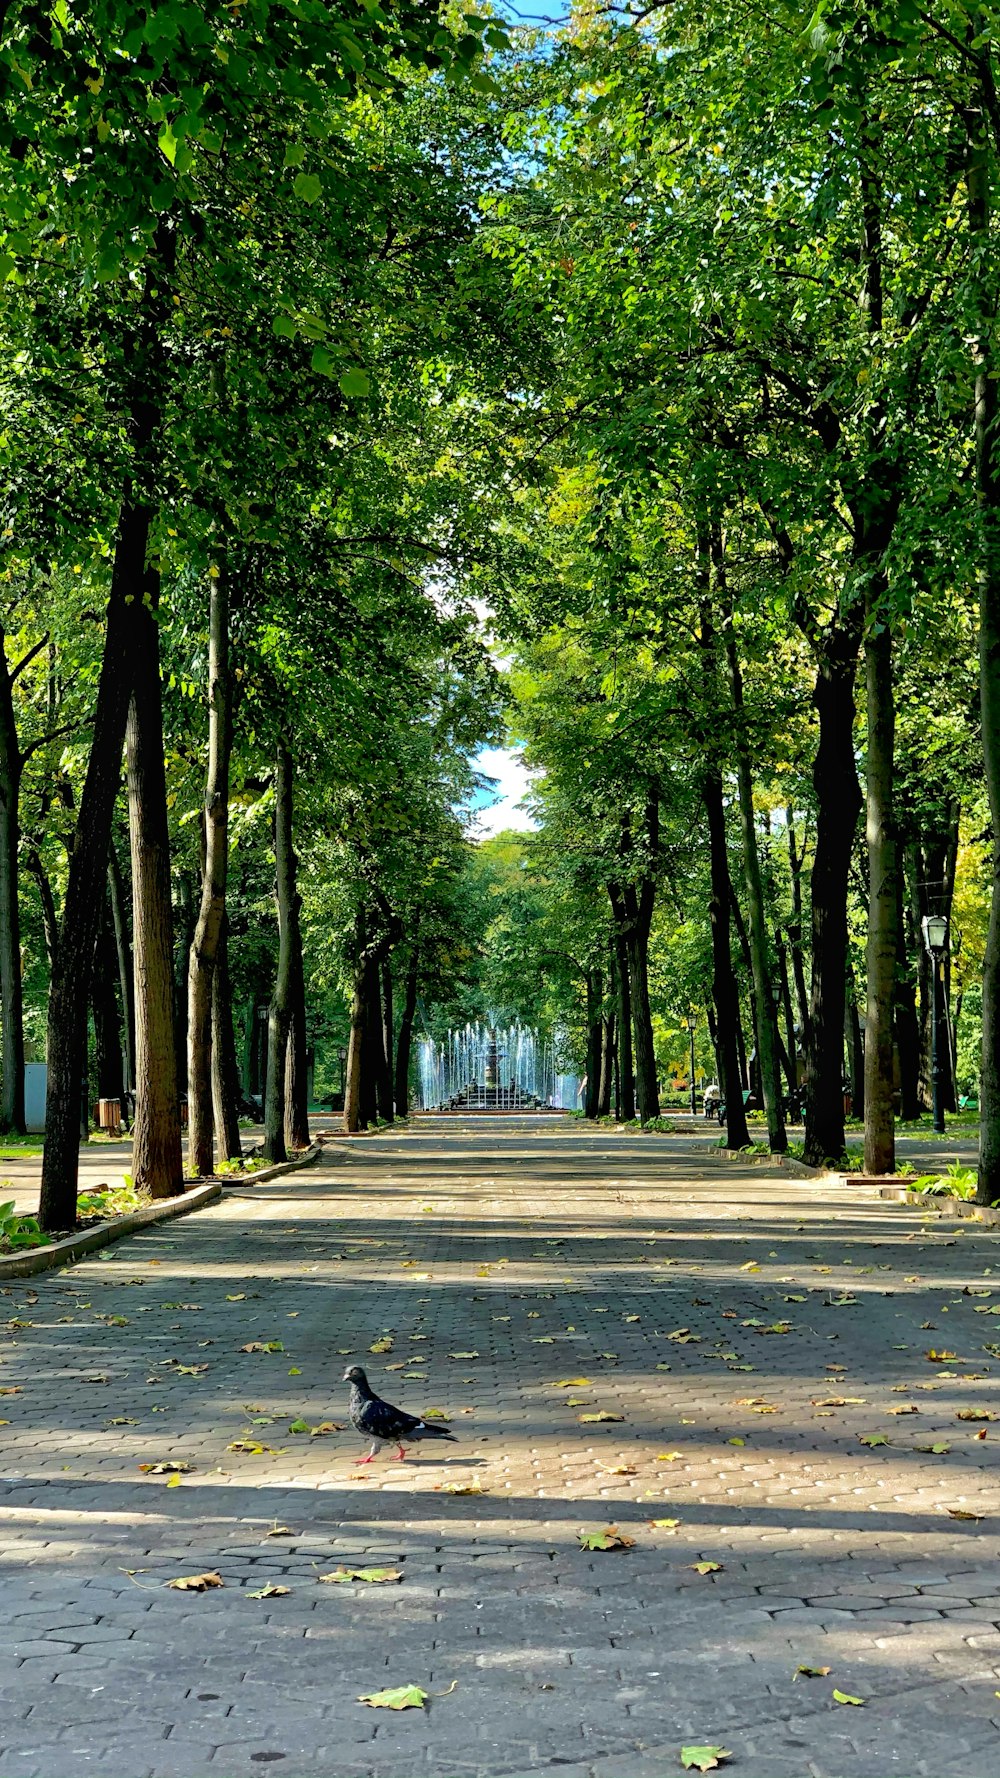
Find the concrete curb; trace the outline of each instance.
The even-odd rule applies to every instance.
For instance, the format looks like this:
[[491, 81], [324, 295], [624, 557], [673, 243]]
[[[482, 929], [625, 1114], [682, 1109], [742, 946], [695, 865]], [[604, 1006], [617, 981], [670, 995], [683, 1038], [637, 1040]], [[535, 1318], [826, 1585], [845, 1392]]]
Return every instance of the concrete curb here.
[[177, 1217], [198, 1209], [221, 1196], [222, 1188], [217, 1181], [207, 1181], [176, 1197], [154, 1201], [141, 1209], [67, 1237], [50, 1245], [0, 1259], [0, 1280], [35, 1275], [56, 1266], [73, 1262], [89, 1253], [109, 1245], [141, 1228]]
[[881, 1186], [878, 1195], [882, 1200], [921, 1207], [926, 1211], [932, 1210], [943, 1216], [971, 1220], [990, 1226], [1000, 1226], [1000, 1210], [989, 1206], [982, 1206], [966, 1200], [931, 1194], [913, 1192], [902, 1186]]
[[709, 1148], [708, 1153], [717, 1155], [726, 1160], [736, 1161], [765, 1168], [769, 1171], [780, 1171], [793, 1177], [823, 1181], [839, 1181], [844, 1177], [836, 1172], [814, 1168], [794, 1157], [778, 1154], [751, 1154], [728, 1148]]
[[300, 1156], [293, 1160], [277, 1164], [271, 1167], [246, 1173], [230, 1174], [213, 1176], [221, 1189], [226, 1191], [249, 1189], [256, 1185], [311, 1165], [323, 1151], [321, 1143], [315, 1142]]

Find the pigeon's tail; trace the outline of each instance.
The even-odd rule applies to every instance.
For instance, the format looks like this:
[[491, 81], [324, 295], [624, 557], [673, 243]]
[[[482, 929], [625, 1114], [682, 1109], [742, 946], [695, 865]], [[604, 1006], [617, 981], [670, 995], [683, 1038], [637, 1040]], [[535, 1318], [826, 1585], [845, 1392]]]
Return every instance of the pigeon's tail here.
[[413, 1440], [428, 1438], [440, 1438], [458, 1442], [455, 1434], [445, 1425], [430, 1424], [421, 1421], [408, 1436]]

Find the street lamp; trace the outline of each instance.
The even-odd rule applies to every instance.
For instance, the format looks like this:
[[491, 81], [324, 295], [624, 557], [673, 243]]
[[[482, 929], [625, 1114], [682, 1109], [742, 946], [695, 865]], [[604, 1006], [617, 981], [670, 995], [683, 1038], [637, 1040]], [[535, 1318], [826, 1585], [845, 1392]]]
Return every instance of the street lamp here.
[[694, 1036], [696, 1028], [696, 1016], [692, 1010], [687, 1017], [686, 1024], [689, 1035], [690, 1055], [690, 1107], [693, 1118], [697, 1115], [697, 1110], [695, 1080], [695, 1049]]
[[948, 918], [943, 915], [926, 915], [922, 917], [921, 926], [925, 947], [931, 959], [932, 969], [931, 1014], [933, 1131], [939, 1134], [945, 1134], [939, 1028], [939, 1004], [940, 996], [939, 981], [942, 974], [942, 965], [948, 942]]

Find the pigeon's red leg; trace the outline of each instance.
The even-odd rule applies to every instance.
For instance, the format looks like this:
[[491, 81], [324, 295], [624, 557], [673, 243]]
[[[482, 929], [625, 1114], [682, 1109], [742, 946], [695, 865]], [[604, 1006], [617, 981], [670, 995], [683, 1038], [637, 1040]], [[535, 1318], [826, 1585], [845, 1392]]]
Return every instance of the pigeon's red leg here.
[[369, 1453], [368, 1455], [357, 1460], [358, 1464], [366, 1464], [372, 1462], [374, 1459], [373, 1453]]
[[404, 1447], [401, 1444], [398, 1449], [397, 1456], [398, 1460], [405, 1460], [406, 1456], [406, 1452]]

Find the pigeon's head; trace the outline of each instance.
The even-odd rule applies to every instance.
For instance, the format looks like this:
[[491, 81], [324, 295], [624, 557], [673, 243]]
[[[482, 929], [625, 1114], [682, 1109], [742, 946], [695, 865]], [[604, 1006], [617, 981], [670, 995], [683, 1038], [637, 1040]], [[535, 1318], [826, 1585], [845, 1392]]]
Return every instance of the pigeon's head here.
[[361, 1367], [355, 1366], [351, 1366], [346, 1369], [342, 1381], [348, 1382], [357, 1387], [367, 1388], [367, 1379], [365, 1371]]

